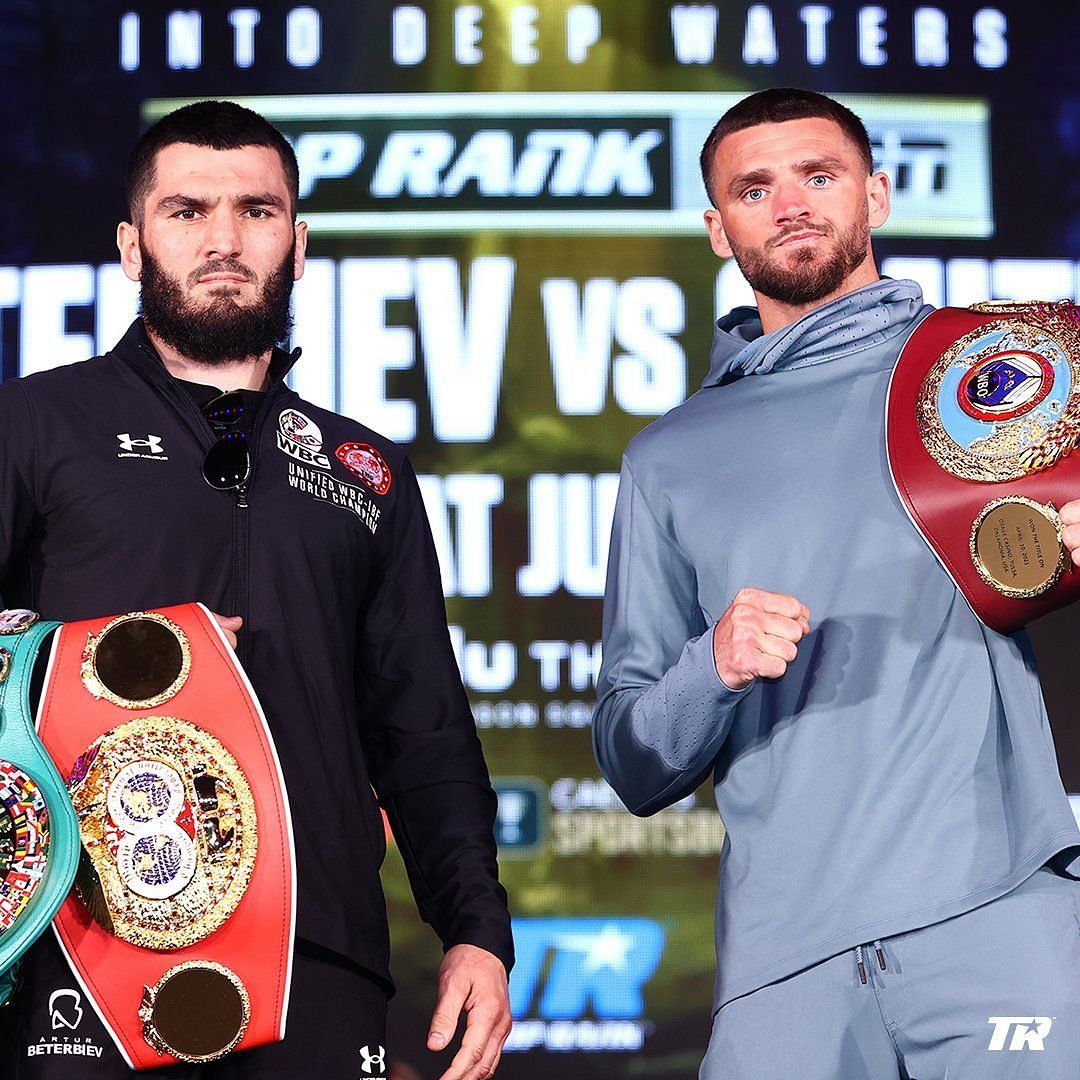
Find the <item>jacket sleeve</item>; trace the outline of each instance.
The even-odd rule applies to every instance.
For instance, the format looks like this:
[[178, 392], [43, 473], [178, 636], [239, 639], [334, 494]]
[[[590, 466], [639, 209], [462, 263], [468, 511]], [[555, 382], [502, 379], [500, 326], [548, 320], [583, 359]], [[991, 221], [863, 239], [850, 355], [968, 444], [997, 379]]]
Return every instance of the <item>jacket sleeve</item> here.
[[695, 571], [649, 507], [624, 458], [613, 525], [603, 617], [603, 660], [598, 682], [598, 702], [593, 721], [593, 747], [602, 773], [632, 813], [647, 816], [687, 796], [707, 777], [732, 721], [737, 702], [750, 688], [733, 692], [718, 676], [713, 659], [712, 627], [707, 627], [699, 605]]
[[362, 722], [362, 738], [374, 788], [390, 820], [422, 918], [433, 926], [446, 948], [465, 942], [496, 954], [509, 971], [514, 960], [506, 893], [499, 883], [493, 827], [497, 803], [449, 638], [438, 562], [416, 476], [406, 458], [393, 479], [399, 490], [390, 518], [382, 526], [390, 530], [387, 559], [371, 589], [358, 631], [358, 691]]
[[10, 380], [0, 385], [0, 607], [5, 606], [4, 591], [10, 587], [16, 577], [25, 577], [24, 559], [35, 527], [36, 515], [33, 476], [35, 439], [29, 402], [24, 387], [17, 381]]

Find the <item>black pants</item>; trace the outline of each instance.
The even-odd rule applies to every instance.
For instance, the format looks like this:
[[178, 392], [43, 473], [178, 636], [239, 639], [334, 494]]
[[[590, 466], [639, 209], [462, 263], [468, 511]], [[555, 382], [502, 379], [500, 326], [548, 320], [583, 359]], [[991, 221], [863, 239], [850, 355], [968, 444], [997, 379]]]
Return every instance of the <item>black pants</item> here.
[[341, 956], [312, 943], [297, 940], [285, 1040], [236, 1053], [210, 1065], [175, 1065], [134, 1074], [127, 1066], [74, 977], [50, 929], [24, 959], [21, 984], [9, 1006], [0, 1009], [0, 1076], [16, 1080], [111, 1080], [139, 1075], [174, 1080], [369, 1080], [386, 1075], [385, 1041], [387, 996], [384, 986]]

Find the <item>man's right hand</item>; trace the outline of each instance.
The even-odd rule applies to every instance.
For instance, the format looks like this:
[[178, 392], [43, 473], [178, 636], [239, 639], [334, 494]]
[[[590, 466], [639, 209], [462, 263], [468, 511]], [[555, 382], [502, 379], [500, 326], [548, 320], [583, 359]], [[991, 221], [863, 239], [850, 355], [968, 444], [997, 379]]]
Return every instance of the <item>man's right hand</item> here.
[[809, 631], [809, 610], [794, 597], [752, 588], [743, 588], [713, 628], [713, 653], [716, 670], [723, 683], [733, 690], [741, 690], [757, 677], [778, 678], [786, 672], [788, 665], [797, 657], [797, 644]]

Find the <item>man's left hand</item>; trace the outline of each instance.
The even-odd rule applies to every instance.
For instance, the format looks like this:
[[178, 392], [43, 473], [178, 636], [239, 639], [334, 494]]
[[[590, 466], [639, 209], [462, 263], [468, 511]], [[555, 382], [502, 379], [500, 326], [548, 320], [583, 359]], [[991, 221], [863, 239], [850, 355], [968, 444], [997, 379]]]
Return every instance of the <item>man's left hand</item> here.
[[1063, 524], [1062, 535], [1062, 540], [1071, 555], [1072, 561], [1075, 565], [1080, 566], [1080, 498], [1064, 504], [1060, 509], [1059, 515]]
[[511, 1028], [507, 974], [502, 962], [487, 950], [468, 944], [459, 944], [450, 948], [445, 955], [439, 970], [438, 996], [427, 1043], [429, 1050], [438, 1051], [447, 1047], [456, 1030], [461, 1012], [466, 1013], [466, 1026], [460, 1049], [439, 1080], [483, 1080], [494, 1075], [506, 1039]]

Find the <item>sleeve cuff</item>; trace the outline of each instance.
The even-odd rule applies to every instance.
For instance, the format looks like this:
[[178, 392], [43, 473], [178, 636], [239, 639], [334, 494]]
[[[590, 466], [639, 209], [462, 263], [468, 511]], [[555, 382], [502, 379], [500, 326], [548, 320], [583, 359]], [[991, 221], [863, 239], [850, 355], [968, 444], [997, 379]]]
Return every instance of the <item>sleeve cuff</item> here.
[[688, 644], [683, 658], [691, 664], [691, 670], [700, 669], [700, 679], [704, 685], [711, 686], [716, 698], [716, 704], [734, 701], [748, 693], [756, 683], [756, 679], [751, 680], [744, 688], [736, 690], [730, 687], [724, 682], [716, 668], [713, 645], [715, 623], [707, 631]]
[[458, 944], [469, 944], [489, 952], [502, 962], [508, 976], [513, 968], [515, 955], [512, 937], [492, 932], [490, 928], [476, 927], [460, 931], [450, 940], [444, 941], [444, 952]]

